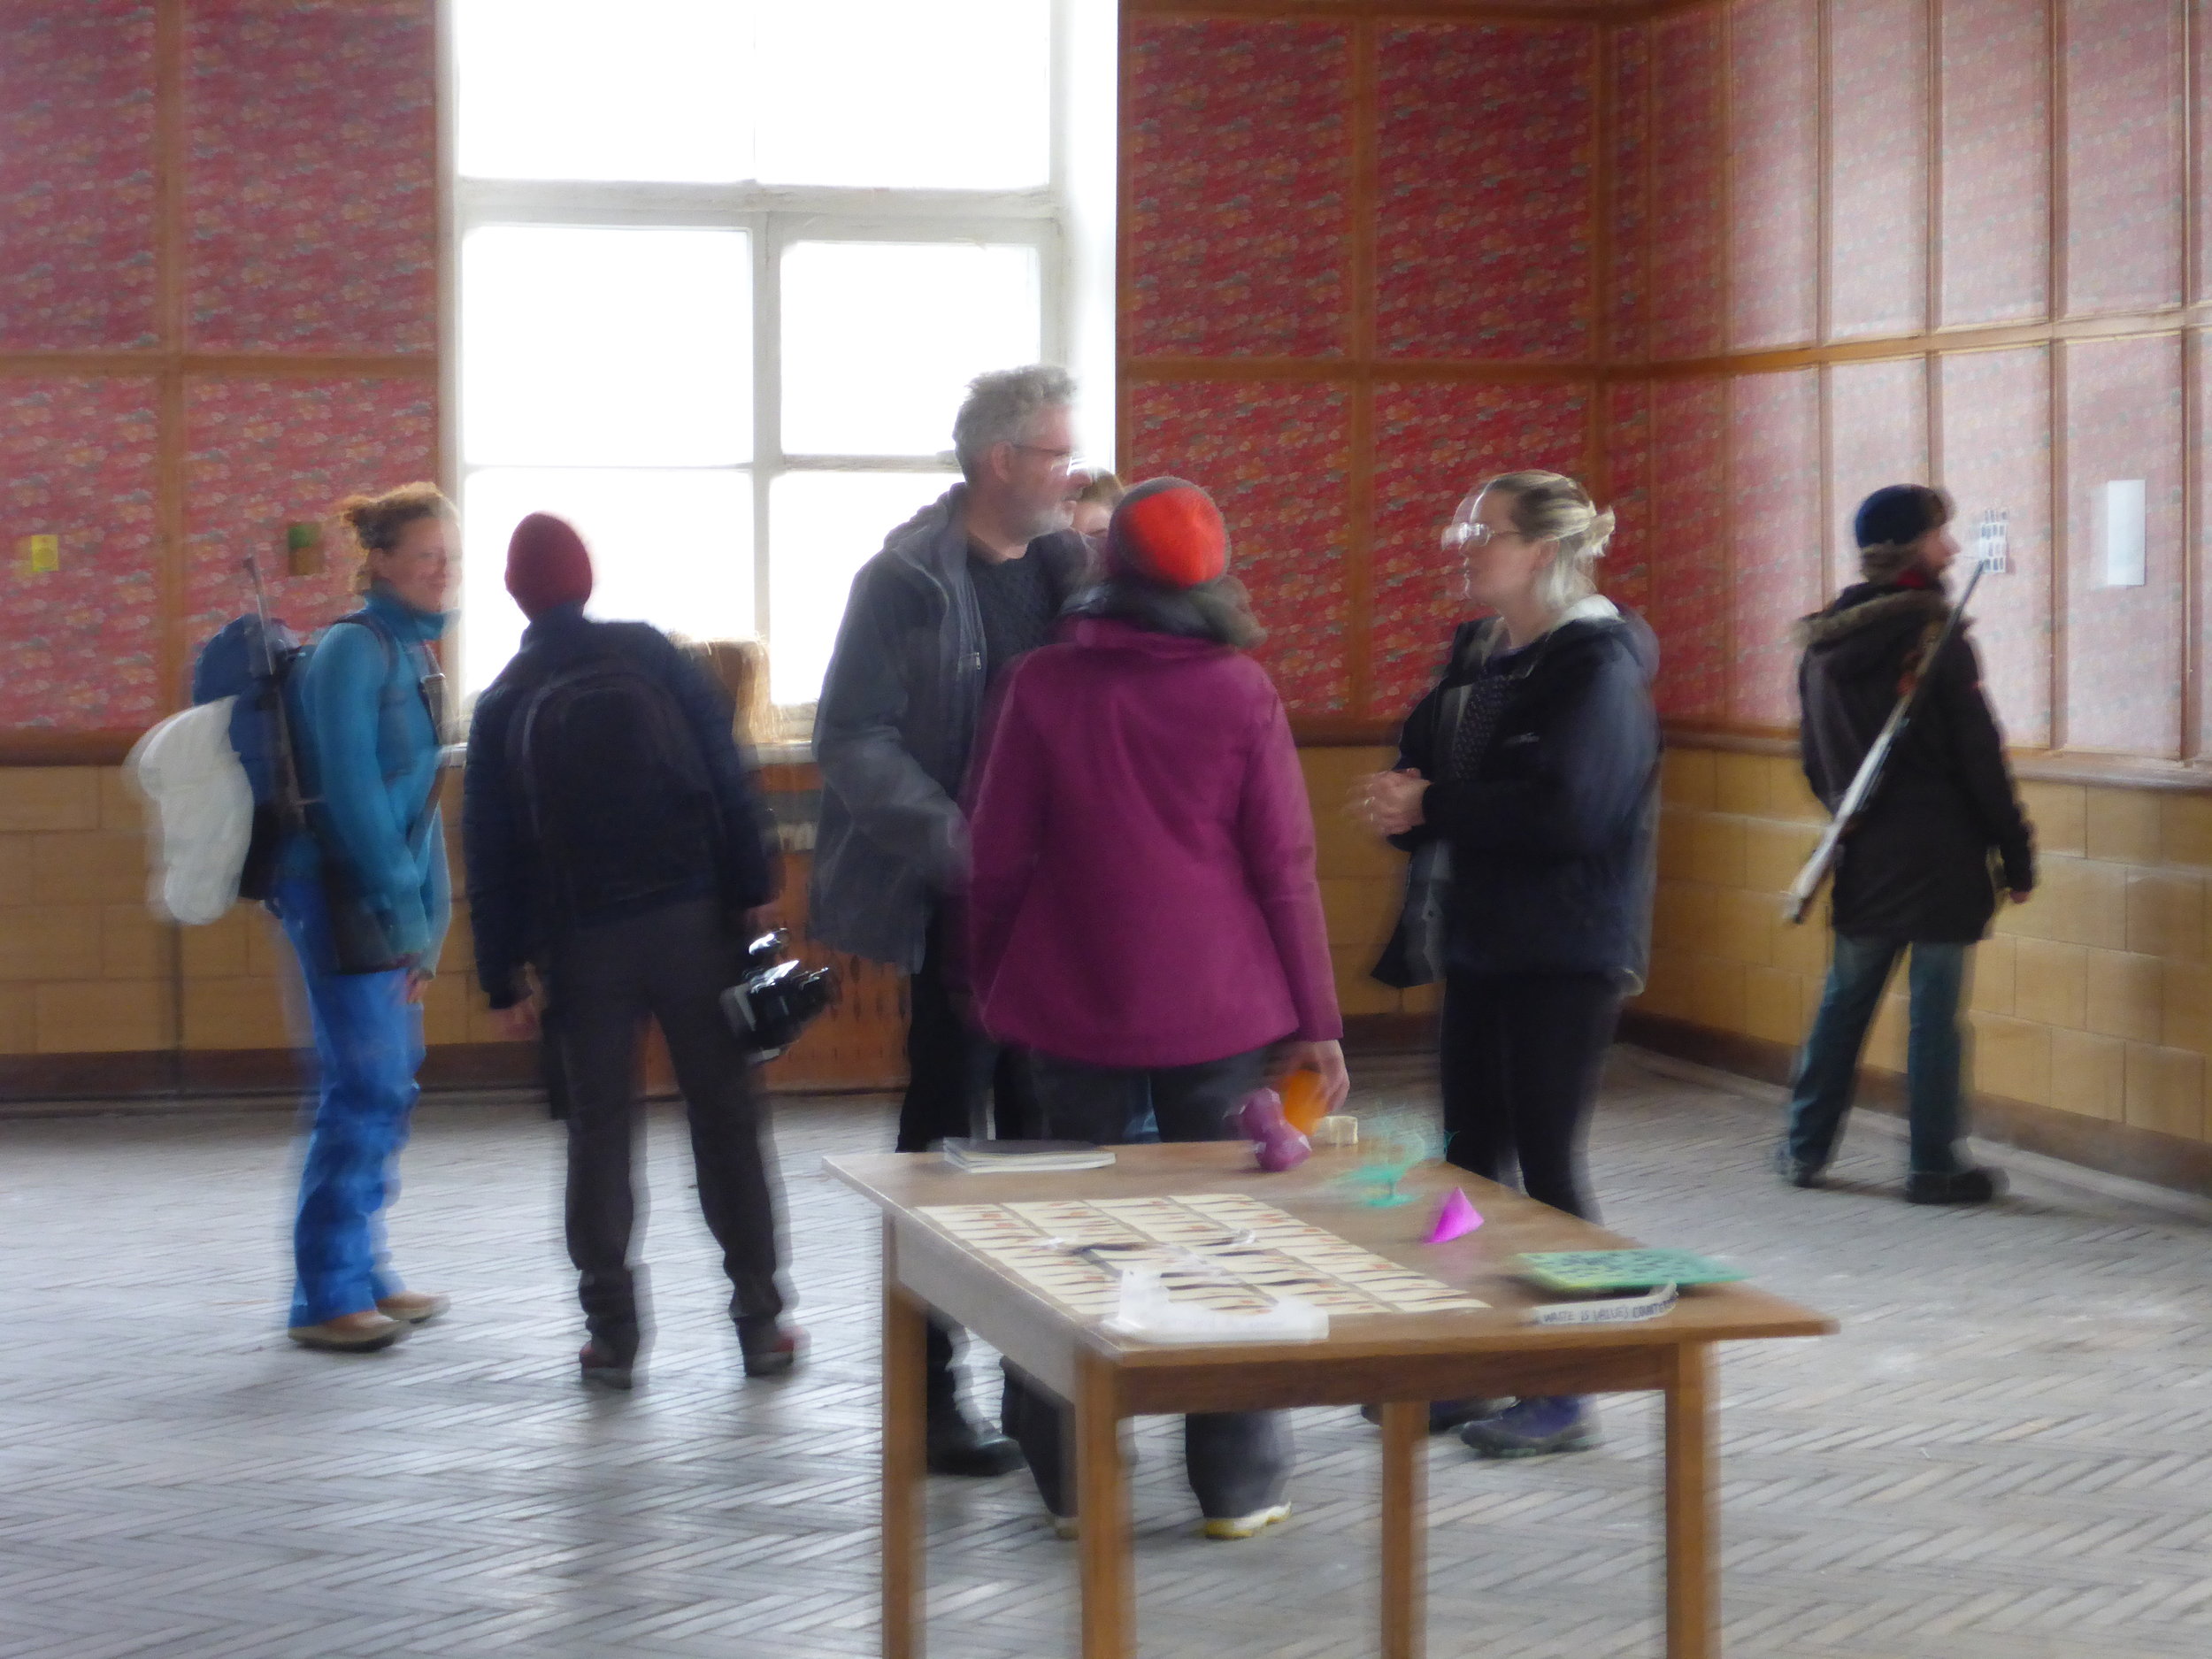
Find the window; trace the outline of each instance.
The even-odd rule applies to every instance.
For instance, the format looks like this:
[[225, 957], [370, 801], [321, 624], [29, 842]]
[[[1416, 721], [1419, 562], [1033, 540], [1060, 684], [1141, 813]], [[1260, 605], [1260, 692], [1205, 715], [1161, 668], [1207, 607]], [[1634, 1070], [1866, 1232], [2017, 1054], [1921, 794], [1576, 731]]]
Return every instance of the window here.
[[[815, 699], [852, 574], [893, 528], [953, 481], [949, 426], [967, 379], [985, 369], [1040, 360], [1075, 363], [1097, 416], [1110, 411], [1110, 342], [1095, 320], [1110, 289], [1110, 239], [1096, 229], [1111, 193], [1111, 0], [450, 0], [458, 341], [453, 442], [466, 532], [459, 675], [480, 689], [514, 651], [524, 621], [503, 592], [505, 538], [525, 511], [552, 511], [574, 521], [595, 550], [595, 615], [640, 618], [696, 638], [758, 635], [769, 644], [773, 700], [789, 708]], [[1080, 42], [1087, 96], [1070, 96], [1067, 63]], [[1094, 416], [1084, 434], [1097, 454], [1110, 454], [1111, 432]], [[1071, 182], [1088, 176], [1092, 201], [1079, 206]]]

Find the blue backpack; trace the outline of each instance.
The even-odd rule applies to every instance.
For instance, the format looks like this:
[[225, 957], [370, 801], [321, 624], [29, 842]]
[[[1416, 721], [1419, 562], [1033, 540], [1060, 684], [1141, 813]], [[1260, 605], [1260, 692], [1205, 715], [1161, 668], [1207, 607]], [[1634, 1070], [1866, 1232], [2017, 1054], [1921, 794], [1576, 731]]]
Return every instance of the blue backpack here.
[[286, 833], [299, 824], [299, 802], [285, 703], [286, 684], [303, 649], [297, 635], [282, 623], [250, 612], [229, 622], [204, 645], [194, 664], [190, 695], [195, 705], [234, 697], [229, 725], [230, 741], [247, 776], [254, 801], [253, 832], [239, 887], [242, 897], [265, 900], [273, 888], [277, 854]]

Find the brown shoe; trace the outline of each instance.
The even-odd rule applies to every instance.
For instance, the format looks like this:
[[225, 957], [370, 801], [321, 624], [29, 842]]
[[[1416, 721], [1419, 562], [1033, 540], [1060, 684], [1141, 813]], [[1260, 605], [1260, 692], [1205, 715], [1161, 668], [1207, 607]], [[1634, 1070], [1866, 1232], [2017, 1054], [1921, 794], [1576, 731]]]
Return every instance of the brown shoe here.
[[290, 1327], [287, 1335], [297, 1345], [319, 1351], [368, 1353], [386, 1348], [403, 1340], [412, 1329], [410, 1325], [376, 1311], [364, 1311], [338, 1317], [317, 1325]]
[[450, 1305], [450, 1298], [443, 1294], [417, 1291], [403, 1290], [390, 1296], [379, 1299], [376, 1310], [388, 1318], [413, 1325], [426, 1324], [446, 1314]]

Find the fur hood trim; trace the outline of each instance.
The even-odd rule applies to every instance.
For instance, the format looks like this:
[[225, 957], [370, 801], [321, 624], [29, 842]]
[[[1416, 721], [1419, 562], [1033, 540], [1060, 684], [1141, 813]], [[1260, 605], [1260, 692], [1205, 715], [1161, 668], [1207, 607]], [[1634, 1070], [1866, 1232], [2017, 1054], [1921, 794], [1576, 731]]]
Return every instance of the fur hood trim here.
[[1860, 549], [1860, 565], [1863, 579], [1868, 582], [1885, 583], [1893, 582], [1916, 562], [1911, 544], [1878, 543]]
[[1800, 649], [1820, 649], [1831, 647], [1867, 628], [1909, 618], [1924, 623], [1940, 623], [1950, 612], [1949, 602], [1942, 593], [1930, 589], [1903, 589], [1840, 609], [1832, 609], [1801, 618], [1794, 627]]

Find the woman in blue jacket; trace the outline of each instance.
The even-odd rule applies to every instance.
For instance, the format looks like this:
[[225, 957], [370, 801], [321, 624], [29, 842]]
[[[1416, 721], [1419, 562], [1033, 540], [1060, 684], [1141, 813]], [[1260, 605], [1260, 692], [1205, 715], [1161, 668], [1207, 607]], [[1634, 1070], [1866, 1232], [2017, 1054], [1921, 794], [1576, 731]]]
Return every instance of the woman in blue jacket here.
[[432, 484], [411, 484], [374, 497], [349, 497], [338, 510], [363, 548], [363, 609], [326, 629], [291, 677], [288, 695], [302, 798], [308, 802], [308, 831], [287, 846], [272, 904], [300, 962], [312, 1021], [320, 1088], [303, 1171], [295, 1233], [296, 1278], [288, 1334], [303, 1347], [353, 1352], [384, 1348], [446, 1309], [445, 1297], [403, 1288], [388, 1265], [380, 1216], [395, 1189], [394, 1164], [405, 1139], [424, 1051], [421, 1002], [438, 958], [449, 913], [449, 879], [436, 799], [443, 680], [429, 645], [442, 634], [456, 528], [450, 505]]

